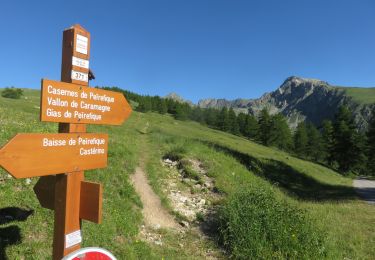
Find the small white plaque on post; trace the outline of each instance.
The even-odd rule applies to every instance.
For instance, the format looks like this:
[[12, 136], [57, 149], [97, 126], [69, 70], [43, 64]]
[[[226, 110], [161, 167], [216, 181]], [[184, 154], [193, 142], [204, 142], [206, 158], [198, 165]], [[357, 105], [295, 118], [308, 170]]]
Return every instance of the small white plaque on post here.
[[87, 55], [88, 45], [88, 38], [84, 36], [77, 34], [76, 39], [76, 51], [83, 54]]
[[81, 72], [72, 70], [71, 75], [71, 79], [76, 80], [87, 82], [88, 82], [88, 74], [86, 73]]
[[65, 248], [69, 248], [82, 242], [81, 230], [77, 230], [77, 231], [67, 234], [66, 233], [65, 240]]
[[84, 59], [79, 59], [81, 58], [75, 57], [73, 55], [72, 60], [72, 65], [75, 66], [87, 69], [89, 68], [89, 61]]

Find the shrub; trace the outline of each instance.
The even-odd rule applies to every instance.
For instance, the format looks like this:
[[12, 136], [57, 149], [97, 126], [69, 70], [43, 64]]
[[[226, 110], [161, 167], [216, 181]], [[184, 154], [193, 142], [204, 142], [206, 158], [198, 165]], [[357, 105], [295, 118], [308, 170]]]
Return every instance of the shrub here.
[[12, 87], [10, 88], [6, 88], [1, 92], [1, 96], [7, 98], [18, 99], [23, 95], [23, 91], [24, 90]]
[[163, 159], [167, 159], [167, 158], [173, 161], [178, 161], [182, 159], [184, 153], [186, 153], [186, 149], [183, 146], [177, 145], [173, 147], [163, 156]]
[[313, 224], [304, 211], [283, 201], [276, 199], [271, 189], [256, 187], [249, 187], [230, 196], [225, 204], [219, 211], [219, 232], [221, 241], [232, 257], [240, 259], [320, 259], [324, 257], [326, 253], [325, 245], [325, 238], [323, 234], [316, 230]]

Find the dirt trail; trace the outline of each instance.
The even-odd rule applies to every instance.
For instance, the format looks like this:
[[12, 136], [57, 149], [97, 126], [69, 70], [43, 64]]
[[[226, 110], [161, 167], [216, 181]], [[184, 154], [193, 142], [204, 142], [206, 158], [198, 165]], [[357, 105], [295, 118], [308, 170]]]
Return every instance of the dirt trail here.
[[[130, 175], [130, 180], [141, 200], [143, 205], [142, 213], [144, 218], [144, 225], [141, 226], [138, 236], [140, 239], [153, 245], [162, 246], [179, 250], [184, 254], [191, 254], [192, 258], [203, 259], [223, 259], [223, 251], [219, 250], [207, 236], [203, 234], [199, 227], [187, 221], [177, 222], [173, 216], [162, 206], [160, 198], [153, 190], [151, 186], [148, 182], [146, 167], [148, 161], [149, 149], [147, 139], [148, 123], [145, 128], [140, 131], [143, 135], [140, 136], [140, 154], [139, 165], [136, 169], [134, 174]], [[179, 176], [180, 174], [175, 166], [168, 167]], [[179, 203], [181, 202], [183, 192], [178, 191]], [[172, 201], [171, 205], [175, 211], [175, 206]], [[161, 228], [167, 230], [167, 232], [158, 230]], [[200, 199], [198, 204], [206, 201]], [[206, 185], [212, 185], [208, 180]], [[172, 188], [176, 190], [177, 186]], [[189, 199], [186, 198], [185, 203]], [[165, 185], [165, 182], [160, 185]], [[168, 175], [167, 178], [172, 177]]]
[[[176, 229], [180, 228], [180, 226], [162, 205], [159, 197], [155, 193], [152, 188], [148, 182], [147, 176], [144, 170], [144, 166], [147, 159], [147, 152], [141, 152], [141, 157], [139, 166], [136, 169], [135, 173], [130, 176], [131, 181], [136, 191], [139, 195], [141, 199], [143, 206], [142, 215], [143, 213], [145, 225], [156, 229], [161, 228], [172, 228]], [[146, 144], [145, 137], [141, 142], [142, 148], [145, 148]], [[147, 151], [147, 149], [142, 149], [142, 151]]]
[[353, 181], [353, 185], [360, 196], [366, 201], [371, 204], [375, 205], [375, 181], [369, 180], [364, 178], [360, 178]]
[[154, 192], [148, 182], [146, 175], [141, 166], [136, 168], [135, 174], [131, 175], [131, 180], [133, 184], [136, 191], [139, 195], [143, 204], [143, 208], [142, 212], [144, 217], [145, 225], [155, 228], [179, 228], [179, 226], [171, 215], [162, 207], [161, 202], [158, 196]]

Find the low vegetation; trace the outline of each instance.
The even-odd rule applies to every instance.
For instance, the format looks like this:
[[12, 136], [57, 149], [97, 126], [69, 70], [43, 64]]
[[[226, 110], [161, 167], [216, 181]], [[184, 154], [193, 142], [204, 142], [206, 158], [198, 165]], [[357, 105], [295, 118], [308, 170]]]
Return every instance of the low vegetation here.
[[[215, 180], [215, 187], [218, 193], [228, 198], [235, 198], [238, 191], [250, 191], [255, 187], [269, 189], [271, 184], [272, 198], [286, 207], [301, 213], [301, 218], [306, 220], [306, 226], [302, 228], [304, 235], [308, 234], [320, 243], [316, 248], [320, 248], [322, 252], [316, 252], [316, 256], [322, 253], [323, 257], [306, 257], [304, 258], [341, 259], [370, 259], [374, 252], [370, 245], [374, 238], [371, 232], [375, 232], [374, 221], [375, 208], [360, 201], [352, 187], [352, 180], [343, 176], [332, 170], [321, 165], [299, 159], [287, 153], [250, 142], [243, 138], [205, 127], [194, 122], [175, 121], [172, 117], [158, 115], [153, 113], [143, 114], [153, 130], [148, 137], [151, 151], [155, 151], [155, 160], [172, 151], [177, 151], [179, 159], [199, 158], [207, 168], [207, 174]], [[158, 189], [166, 177], [163, 168], [153, 170], [153, 186]], [[282, 251], [287, 252], [289, 249], [287, 245]], [[220, 237], [220, 233], [216, 231], [216, 236]], [[262, 206], [257, 208], [262, 211]], [[355, 235], [349, 235], [355, 231]], [[301, 256], [304, 252], [299, 252]]]
[[1, 96], [5, 98], [20, 99], [23, 94], [23, 91], [24, 90], [12, 87], [10, 88], [5, 88], [5, 89], [1, 91]]
[[243, 190], [236, 192], [230, 196], [225, 204], [219, 212], [220, 224], [220, 236], [223, 244], [234, 258], [239, 259], [322, 259], [327, 256], [324, 231], [318, 229], [311, 220], [307, 217], [305, 212], [297, 207], [285, 201], [279, 201], [268, 187], [250, 185]]
[[361, 104], [371, 104], [375, 103], [375, 88], [368, 88], [350, 87], [338, 87], [342, 90], [350, 97], [351, 97], [357, 102]]

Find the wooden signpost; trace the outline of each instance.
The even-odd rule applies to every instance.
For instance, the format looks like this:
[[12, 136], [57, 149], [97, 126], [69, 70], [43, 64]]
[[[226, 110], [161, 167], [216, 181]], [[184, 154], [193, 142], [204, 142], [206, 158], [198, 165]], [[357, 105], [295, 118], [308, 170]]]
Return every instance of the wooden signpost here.
[[14, 178], [26, 178], [42, 176], [37, 183], [34, 190], [42, 206], [54, 211], [55, 220], [54, 225], [53, 258], [59, 260], [80, 248], [82, 240], [81, 223], [82, 219], [97, 223], [101, 223], [102, 195], [102, 184], [84, 181], [84, 170], [107, 167], [107, 158], [108, 138], [107, 134], [92, 134], [86, 133], [86, 124], [99, 124], [120, 125], [128, 118], [131, 112], [131, 108], [122, 94], [114, 92], [88, 87], [88, 82], [90, 78], [89, 62], [90, 52], [90, 33], [79, 25], [75, 25], [63, 32], [61, 82], [43, 79], [42, 84], [40, 120], [47, 122], [59, 122], [59, 134], [18, 134], [0, 149], [0, 166], [9, 172]]

